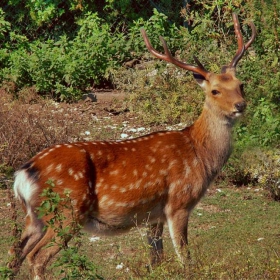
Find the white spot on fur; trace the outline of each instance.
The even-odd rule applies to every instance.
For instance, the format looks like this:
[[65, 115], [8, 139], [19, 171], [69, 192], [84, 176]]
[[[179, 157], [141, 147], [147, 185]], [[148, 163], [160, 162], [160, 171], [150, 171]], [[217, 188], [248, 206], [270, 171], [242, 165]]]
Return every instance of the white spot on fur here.
[[148, 156], [149, 159], [151, 163], [155, 163], [156, 159], [153, 157], [152, 156]]
[[164, 169], [161, 169], [159, 172], [160, 175], [166, 176], [168, 173], [168, 171]]
[[105, 203], [108, 199], [108, 196], [107, 195], [103, 195], [99, 201], [100, 206], [101, 205]]
[[68, 169], [68, 173], [71, 177], [72, 176], [74, 172], [72, 168], [70, 168]]
[[45, 157], [50, 153], [46, 152], [42, 154], [39, 158], [39, 159], [43, 159]]
[[169, 164], [168, 168], [171, 169], [174, 165], [178, 164], [178, 161], [176, 160], [172, 160]]
[[114, 171], [110, 171], [109, 174], [112, 175], [118, 175], [119, 174], [119, 170], [112, 170]]
[[62, 168], [62, 164], [58, 164], [55, 169], [57, 172], [61, 172]]
[[149, 170], [150, 172], [152, 169], [152, 167], [151, 166], [147, 164], [146, 166], [145, 164], [145, 169]]
[[126, 207], [129, 205], [127, 203], [123, 202], [119, 202], [115, 204], [117, 207]]
[[145, 170], [142, 174], [143, 177], [147, 177], [148, 174]]
[[59, 179], [61, 180], [57, 180], [56, 185], [62, 185], [63, 184], [63, 180]]
[[192, 165], [195, 167], [198, 165], [198, 161], [196, 157], [193, 159]]
[[46, 168], [46, 172], [47, 174], [51, 172], [53, 168], [53, 163], [51, 164]]

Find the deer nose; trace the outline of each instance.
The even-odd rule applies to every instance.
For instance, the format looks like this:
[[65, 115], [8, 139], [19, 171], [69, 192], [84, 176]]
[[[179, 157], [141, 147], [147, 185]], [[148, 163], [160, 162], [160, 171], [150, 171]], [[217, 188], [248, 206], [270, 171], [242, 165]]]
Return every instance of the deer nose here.
[[246, 102], [244, 101], [242, 102], [240, 102], [235, 104], [235, 108], [236, 108], [239, 113], [240, 111], [240, 113], [244, 111], [246, 107]]

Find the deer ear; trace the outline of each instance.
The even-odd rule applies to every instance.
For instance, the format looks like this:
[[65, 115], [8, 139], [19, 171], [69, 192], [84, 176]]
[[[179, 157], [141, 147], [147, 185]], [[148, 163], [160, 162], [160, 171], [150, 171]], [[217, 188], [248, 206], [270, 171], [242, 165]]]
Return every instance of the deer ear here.
[[202, 87], [204, 87], [206, 79], [205, 78], [205, 77], [199, 74], [195, 73], [193, 73], [193, 75], [197, 83]]

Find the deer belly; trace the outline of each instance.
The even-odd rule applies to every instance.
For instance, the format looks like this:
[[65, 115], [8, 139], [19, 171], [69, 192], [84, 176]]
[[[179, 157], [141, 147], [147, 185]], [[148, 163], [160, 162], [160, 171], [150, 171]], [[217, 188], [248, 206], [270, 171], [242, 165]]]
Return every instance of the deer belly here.
[[124, 206], [122, 210], [118, 205], [118, 209], [114, 208], [109, 209], [100, 209], [99, 213], [95, 213], [94, 215], [88, 217], [87, 221], [84, 226], [84, 229], [89, 232], [96, 235], [111, 235], [120, 234], [129, 230], [133, 227], [140, 227], [165, 221], [164, 209], [162, 203], [157, 204], [150, 207], [146, 207], [142, 205], [138, 207], [134, 207], [130, 209]]

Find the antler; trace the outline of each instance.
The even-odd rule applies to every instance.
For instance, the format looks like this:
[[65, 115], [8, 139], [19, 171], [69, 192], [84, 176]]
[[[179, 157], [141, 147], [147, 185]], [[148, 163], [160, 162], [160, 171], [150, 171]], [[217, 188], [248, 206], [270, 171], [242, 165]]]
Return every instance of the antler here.
[[229, 65], [230, 68], [236, 68], [236, 66], [239, 61], [242, 57], [244, 53], [254, 41], [256, 36], [256, 28], [252, 21], [250, 24], [250, 26], [252, 30], [252, 35], [249, 41], [244, 45], [239, 22], [237, 15], [234, 12], [233, 15], [233, 19], [235, 31], [236, 37], [237, 35], [238, 44], [238, 48], [236, 53], [234, 57]]
[[171, 63], [177, 66], [186, 70], [188, 70], [201, 75], [202, 75], [205, 79], [209, 72], [203, 67], [203, 66], [196, 57], [194, 57], [195, 61], [198, 65], [198, 66], [191, 65], [180, 61], [173, 57], [170, 52], [169, 50], [166, 42], [161, 36], [159, 37], [162, 43], [164, 50], [165, 53], [163, 54], [154, 49], [151, 44], [144, 29], [142, 27], [141, 32], [145, 43], [149, 51], [156, 57]]

